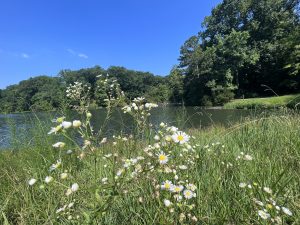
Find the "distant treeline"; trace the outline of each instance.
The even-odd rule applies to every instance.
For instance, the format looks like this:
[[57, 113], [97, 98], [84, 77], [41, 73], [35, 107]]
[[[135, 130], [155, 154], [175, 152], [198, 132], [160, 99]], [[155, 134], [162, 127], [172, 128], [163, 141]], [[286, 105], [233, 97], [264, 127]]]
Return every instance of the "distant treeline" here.
[[[180, 49], [179, 65], [174, 67], [167, 77], [155, 76], [151, 73], [128, 70], [122, 67], [111, 67], [105, 70], [98, 66], [93, 68], [74, 71], [67, 70], [61, 71], [57, 77], [53, 78], [44, 76], [30, 79], [19, 84], [11, 86], [0, 92], [0, 111], [5, 112], [21, 111], [34, 109], [39, 110], [47, 110], [59, 107], [65, 96], [64, 91], [67, 85], [77, 80], [89, 83], [93, 92], [96, 84], [96, 76], [100, 74], [108, 74], [118, 79], [119, 83], [127, 98], [131, 99], [138, 96], [144, 96], [151, 101], [160, 102], [183, 102], [187, 105], [220, 105], [234, 98], [268, 96], [276, 94], [288, 94], [300, 92], [300, 0], [225, 0], [212, 10], [211, 15], [205, 18], [200, 32], [188, 39]], [[91, 96], [94, 101], [94, 105], [98, 105], [95, 97]]]
[[171, 97], [167, 80], [167, 78], [153, 75], [152, 73], [129, 70], [123, 67], [112, 66], [105, 70], [99, 66], [94, 66], [96, 67], [73, 71], [69, 70], [62, 70], [56, 77], [40, 76], [21, 81], [19, 84], [10, 86], [5, 89], [0, 91], [0, 108], [1, 112], [16, 112], [36, 110], [39, 111], [57, 109], [64, 106], [66, 98], [66, 87], [70, 84], [72, 84], [77, 81], [87, 84], [90, 88], [91, 107], [102, 106], [96, 99], [97, 76], [101, 74], [104, 75], [109, 74], [109, 77], [116, 78], [127, 99], [132, 99], [139, 96], [144, 96], [152, 101], [159, 102], [164, 102], [169, 101]]

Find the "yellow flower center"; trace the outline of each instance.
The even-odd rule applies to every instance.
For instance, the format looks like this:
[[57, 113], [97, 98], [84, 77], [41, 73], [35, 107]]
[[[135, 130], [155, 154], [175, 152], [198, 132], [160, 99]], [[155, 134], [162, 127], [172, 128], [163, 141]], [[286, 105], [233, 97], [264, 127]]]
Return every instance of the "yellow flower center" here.
[[274, 207], [270, 204], [267, 204], [267, 208], [272, 209]]
[[179, 187], [175, 187], [175, 192], [180, 192], [181, 188]]
[[187, 197], [190, 197], [191, 196], [191, 192], [189, 191], [188, 191], [185, 193]]
[[177, 137], [178, 141], [183, 141], [184, 139], [185, 138], [181, 135], [177, 135], [179, 136]]
[[169, 183], [165, 183], [165, 185], [164, 185], [166, 189], [170, 189], [170, 184]]
[[164, 155], [159, 155], [159, 160], [162, 161], [166, 160], [167, 157]]

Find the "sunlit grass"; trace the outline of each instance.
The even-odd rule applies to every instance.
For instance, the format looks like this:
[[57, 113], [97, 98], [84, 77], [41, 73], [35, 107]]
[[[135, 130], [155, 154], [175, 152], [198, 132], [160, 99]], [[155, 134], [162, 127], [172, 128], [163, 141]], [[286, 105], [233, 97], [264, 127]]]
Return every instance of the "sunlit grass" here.
[[296, 104], [300, 103], [300, 94], [295, 94], [297, 95], [289, 95], [273, 97], [263, 98], [258, 98], [240, 99], [236, 99], [230, 102], [225, 104], [224, 107], [226, 109], [270, 109], [286, 107], [294, 108], [298, 106], [300, 106]]

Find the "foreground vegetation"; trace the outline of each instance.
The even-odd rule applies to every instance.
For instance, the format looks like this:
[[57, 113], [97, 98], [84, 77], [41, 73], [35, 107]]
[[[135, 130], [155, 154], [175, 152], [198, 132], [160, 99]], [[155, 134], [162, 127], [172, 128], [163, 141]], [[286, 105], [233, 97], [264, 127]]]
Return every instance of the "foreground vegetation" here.
[[92, 115], [88, 110], [89, 99], [84, 86], [80, 82], [67, 88], [67, 96], [72, 102], [72, 106], [78, 113], [78, 120], [70, 121], [65, 117], [60, 117], [53, 120], [54, 127], [46, 129], [40, 123], [35, 127], [37, 134], [30, 144], [22, 143], [12, 151], [1, 152], [0, 163], [1, 176], [0, 195], [0, 223], [5, 224], [296, 224], [300, 224], [300, 193], [299, 188], [300, 150], [300, 115], [282, 112], [282, 116], [261, 117], [253, 120], [246, 120], [229, 128], [215, 127], [205, 130], [191, 130], [184, 132], [169, 124], [161, 123], [155, 128], [149, 122], [150, 110], [158, 105], [145, 102], [145, 98], [137, 98], [123, 108], [124, 113], [130, 114], [134, 118], [135, 124], [131, 134], [118, 134], [107, 138], [102, 130], [109, 121], [111, 110], [122, 98], [122, 94], [116, 82], [113, 87], [108, 83], [107, 101], [107, 119], [100, 130], [94, 131], [90, 121]]
[[[167, 197], [165, 191], [155, 187], [152, 182], [160, 182], [165, 178], [176, 183], [175, 174], [164, 174], [161, 170], [165, 166], [158, 166], [155, 177], [143, 178], [133, 181], [117, 189], [113, 197], [113, 202], [105, 212], [100, 212], [96, 219], [91, 219], [89, 215], [97, 204], [101, 204], [106, 201], [105, 197], [96, 194], [104, 188], [103, 179], [107, 177], [108, 181], [113, 181], [114, 163], [103, 156], [111, 154], [118, 154], [118, 160], [144, 154], [143, 150], [149, 143], [132, 140], [127, 141], [123, 139], [111, 140], [102, 147], [95, 149], [93, 153], [97, 155], [96, 163], [92, 155], [79, 160], [72, 156], [63, 154], [66, 150], [60, 152], [49, 145], [48, 140], [40, 140], [39, 145], [25, 149], [21, 146], [17, 152], [2, 152], [0, 159], [1, 176], [0, 199], [2, 203], [0, 207], [1, 224], [83, 224], [87, 222], [105, 224], [175, 224], [180, 222], [180, 211], [169, 212], [174, 206], [168, 207], [163, 202]], [[193, 159], [195, 164], [185, 172], [189, 180], [193, 180], [197, 188], [197, 195], [194, 200], [195, 205], [190, 212], [185, 214], [186, 218], [182, 223], [220, 224], [270, 224], [270, 219], [265, 220], [259, 217], [258, 212], [261, 208], [267, 208], [273, 219], [277, 214], [284, 220], [283, 224], [299, 224], [300, 220], [299, 176], [300, 120], [298, 116], [287, 115], [280, 117], [261, 118], [257, 120], [244, 122], [228, 129], [217, 127], [206, 130], [192, 130], [188, 133], [196, 138], [192, 142], [197, 157]], [[48, 169], [59, 157], [63, 157], [64, 163], [58, 172], [50, 173], [56, 181], [45, 183], [44, 178], [49, 175]], [[79, 185], [79, 190], [71, 197], [64, 198], [65, 189], [75, 180]], [[270, 197], [279, 205], [287, 207], [294, 215], [288, 216], [281, 210], [277, 213]], [[65, 181], [66, 187], [59, 187], [55, 182], [61, 182], [60, 176], [66, 169], [72, 176]], [[75, 201], [74, 208], [62, 213], [56, 211], [65, 204], [69, 204]], [[187, 164], [186, 159], [177, 162], [173, 158], [166, 164], [170, 166], [176, 163]], [[32, 176], [39, 180], [32, 187], [27, 183]], [[196, 216], [198, 222], [192, 220], [188, 217], [189, 213]], [[265, 191], [260, 187], [267, 187], [273, 190], [271, 194]], [[243, 183], [253, 186], [243, 188]], [[264, 205], [259, 207], [258, 201], [262, 201]], [[71, 164], [75, 162], [76, 166], [69, 169]], [[155, 142], [152, 135], [150, 143]], [[176, 203], [175, 199], [169, 198], [172, 202]], [[254, 198], [258, 199], [256, 204]]]
[[273, 97], [263, 98], [259, 98], [239, 99], [233, 100], [225, 104], [224, 107], [226, 109], [272, 109], [288, 107], [289, 108], [298, 108], [300, 105], [299, 106], [300, 100], [300, 94], [295, 94], [297, 95], [289, 95]]

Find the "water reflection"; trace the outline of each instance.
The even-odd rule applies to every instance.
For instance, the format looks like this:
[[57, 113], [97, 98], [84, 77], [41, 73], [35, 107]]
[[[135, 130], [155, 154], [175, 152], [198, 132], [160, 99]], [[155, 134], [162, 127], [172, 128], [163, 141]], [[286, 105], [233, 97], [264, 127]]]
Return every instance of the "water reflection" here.
[[[159, 107], [152, 110], [150, 121], [154, 126], [158, 126], [160, 122], [163, 122], [177, 126], [182, 129], [193, 128], [201, 128], [219, 124], [227, 126], [248, 116], [253, 116], [253, 111], [245, 110], [206, 109], [197, 107], [187, 107], [165, 106], [163, 107]], [[0, 115], [0, 148], [5, 148], [10, 146], [15, 141], [21, 142], [26, 140], [28, 142], [35, 135], [34, 132], [30, 132], [33, 127], [38, 126], [43, 129], [44, 135], [50, 130], [51, 125], [51, 119], [60, 115], [55, 112], [27, 113], [16, 114]], [[128, 115], [122, 113], [121, 109], [115, 109], [113, 114], [104, 132], [108, 135], [118, 132], [129, 132], [133, 126], [132, 118]], [[92, 123], [94, 130], [98, 130], [104, 122], [106, 114], [106, 110], [104, 109], [92, 110], [93, 117], [92, 118]], [[67, 116], [68, 120], [80, 119], [80, 115], [78, 115], [74, 112], [69, 112]]]

